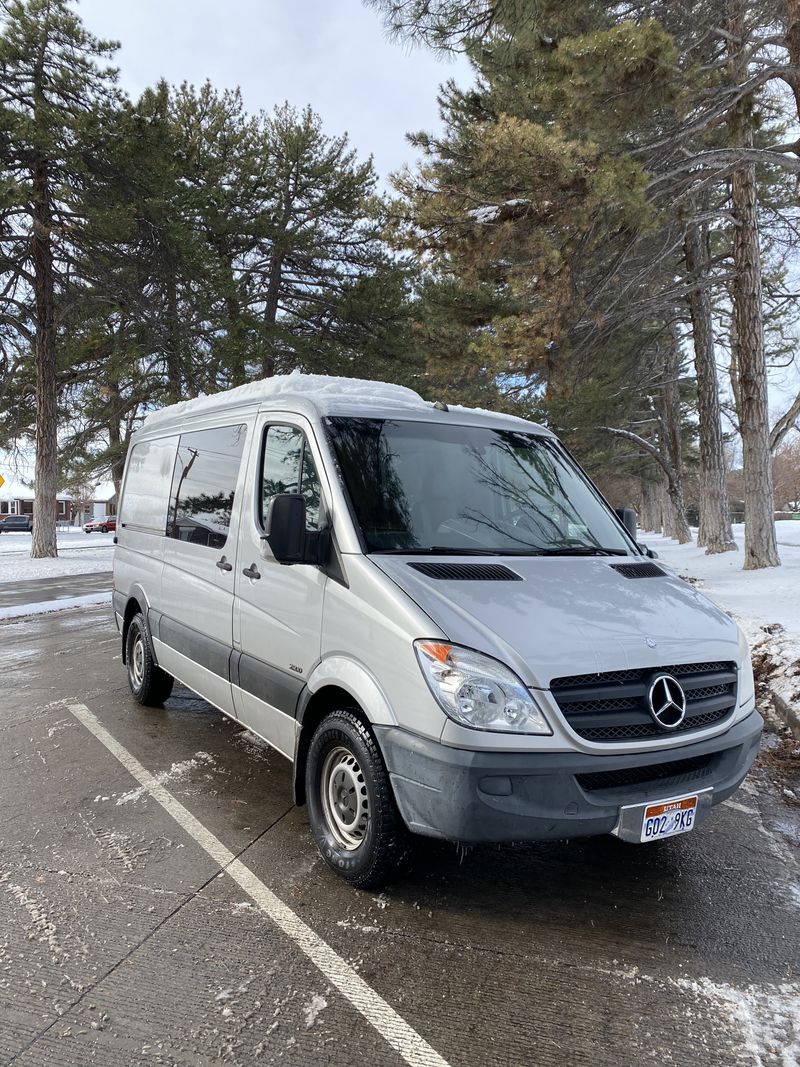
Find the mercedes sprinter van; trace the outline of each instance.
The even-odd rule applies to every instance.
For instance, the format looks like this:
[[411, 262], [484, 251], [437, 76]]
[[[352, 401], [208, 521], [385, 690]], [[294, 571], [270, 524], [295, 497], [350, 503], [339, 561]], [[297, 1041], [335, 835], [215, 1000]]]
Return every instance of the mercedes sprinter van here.
[[761, 731], [748, 646], [737, 625], [715, 604], [652, 558], [550, 431], [513, 416], [428, 403], [403, 387], [294, 373], [150, 413], [129, 448], [119, 510], [113, 600], [131, 692], [143, 704], [161, 704], [177, 679], [292, 760], [296, 803], [307, 805], [313, 835], [327, 864], [357, 887], [377, 887], [403, 865], [413, 833], [462, 842], [501, 842], [611, 834], [630, 842], [653, 842], [692, 830], [743, 781], [757, 753]]

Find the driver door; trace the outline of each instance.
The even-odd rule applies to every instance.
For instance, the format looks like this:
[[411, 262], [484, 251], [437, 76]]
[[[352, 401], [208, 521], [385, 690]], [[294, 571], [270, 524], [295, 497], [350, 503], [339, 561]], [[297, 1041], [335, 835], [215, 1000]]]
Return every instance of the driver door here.
[[320, 656], [323, 598], [327, 577], [319, 567], [307, 564], [286, 565], [276, 562], [264, 538], [264, 521], [271, 499], [279, 493], [301, 493], [305, 499], [308, 530], [317, 530], [327, 520], [310, 427], [298, 417], [283, 414], [260, 416], [251, 460], [252, 466], [248, 483], [255, 488], [252, 506], [243, 507], [235, 582], [234, 639], [239, 652], [234, 669], [234, 699], [239, 719], [290, 759], [294, 757], [297, 700]]

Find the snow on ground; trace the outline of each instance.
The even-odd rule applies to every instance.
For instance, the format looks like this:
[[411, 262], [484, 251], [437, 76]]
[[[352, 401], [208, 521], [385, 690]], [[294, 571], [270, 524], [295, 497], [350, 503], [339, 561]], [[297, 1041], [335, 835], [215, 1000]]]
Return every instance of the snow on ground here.
[[743, 524], [734, 525], [734, 534], [740, 551], [708, 556], [694, 542], [684, 545], [656, 534], [641, 532], [640, 540], [656, 551], [662, 561], [677, 571], [681, 576], [690, 578], [695, 586], [714, 600], [740, 623], [750, 643], [755, 665], [770, 675], [770, 687], [800, 711], [800, 521], [786, 520], [775, 523], [782, 567], [750, 571], [742, 570], [744, 530]]
[[17, 605], [4, 608], [0, 607], [0, 620], [13, 619], [35, 615], [45, 614], [71, 608], [90, 606], [107, 603], [111, 604], [111, 591], [107, 592], [96, 593], [73, 597], [65, 597], [55, 600]]
[[21, 581], [38, 578], [59, 577], [75, 574], [93, 573], [111, 570], [113, 558], [113, 533], [85, 534], [81, 528], [71, 528], [58, 530], [57, 542], [59, 555], [56, 559], [40, 559], [34, 560], [30, 559], [31, 535], [23, 532], [7, 532], [0, 534], [0, 583]]

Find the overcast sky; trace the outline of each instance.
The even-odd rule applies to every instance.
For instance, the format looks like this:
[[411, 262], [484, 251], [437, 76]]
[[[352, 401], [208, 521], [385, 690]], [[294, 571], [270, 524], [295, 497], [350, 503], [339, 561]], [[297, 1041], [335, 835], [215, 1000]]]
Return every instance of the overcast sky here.
[[78, 0], [78, 10], [90, 32], [122, 43], [117, 59], [122, 87], [134, 97], [164, 76], [170, 83], [211, 81], [217, 88], [241, 87], [247, 110], [269, 109], [285, 100], [299, 107], [309, 104], [322, 116], [326, 133], [347, 133], [362, 158], [372, 154], [381, 179], [415, 157], [405, 138], [407, 132], [438, 127], [436, 95], [438, 85], [453, 75], [463, 85], [471, 79], [466, 61], [447, 62], [422, 49], [413, 49], [387, 40], [379, 16], [359, 0]]

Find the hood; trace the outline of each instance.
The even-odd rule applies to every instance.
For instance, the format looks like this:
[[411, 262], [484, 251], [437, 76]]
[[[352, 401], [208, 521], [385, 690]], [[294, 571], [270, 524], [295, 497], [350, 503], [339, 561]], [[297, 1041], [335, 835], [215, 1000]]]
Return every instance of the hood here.
[[[646, 565], [648, 561], [631, 557], [424, 557], [378, 556], [368, 557], [421, 607], [451, 641], [489, 654], [513, 667], [528, 685], [547, 689], [552, 678], [605, 671], [666, 666], [680, 663], [738, 659], [738, 631], [735, 624], [721, 609], [659, 562], [663, 576], [628, 578], [612, 568], [616, 564]], [[409, 564], [423, 562], [455, 565], [502, 564], [522, 580], [457, 580], [429, 577]]]

